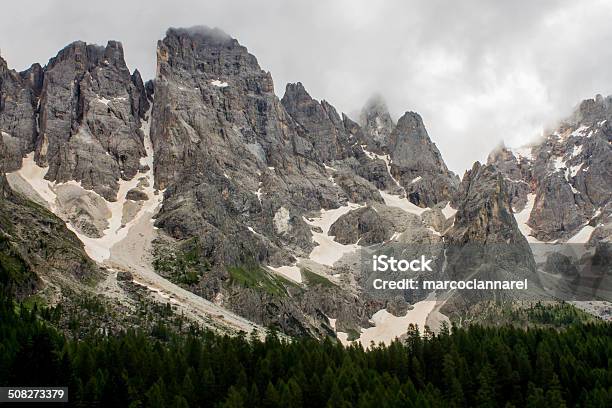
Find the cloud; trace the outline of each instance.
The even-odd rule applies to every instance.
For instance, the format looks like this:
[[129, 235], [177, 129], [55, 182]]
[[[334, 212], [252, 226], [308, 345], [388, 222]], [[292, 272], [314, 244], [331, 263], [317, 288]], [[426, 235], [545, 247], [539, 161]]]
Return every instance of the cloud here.
[[612, 3], [604, 1], [514, 1], [468, 0], [456, 2], [438, 0], [394, 1], [337, 0], [325, 2], [286, 1], [187, 0], [137, 2], [110, 0], [76, 8], [73, 2], [57, 0], [40, 3], [34, 8], [14, 2], [3, 6], [4, 21], [0, 28], [0, 48], [9, 65], [22, 70], [34, 62], [45, 62], [66, 44], [76, 39], [103, 44], [110, 39], [122, 40], [129, 68], [138, 68], [146, 79], [155, 74], [155, 45], [169, 27], [186, 27], [201, 25], [220, 28], [237, 39], [255, 55], [264, 69], [271, 71], [280, 97], [287, 82], [301, 81], [314, 98], [329, 100], [339, 111], [356, 112], [374, 92], [384, 95], [395, 119], [408, 109], [421, 113], [431, 136], [437, 144], [449, 166], [460, 174], [476, 160], [483, 160], [491, 149], [503, 140], [512, 145], [523, 144], [539, 134], [543, 127], [569, 112], [581, 100], [597, 93], [612, 94], [612, 46]]

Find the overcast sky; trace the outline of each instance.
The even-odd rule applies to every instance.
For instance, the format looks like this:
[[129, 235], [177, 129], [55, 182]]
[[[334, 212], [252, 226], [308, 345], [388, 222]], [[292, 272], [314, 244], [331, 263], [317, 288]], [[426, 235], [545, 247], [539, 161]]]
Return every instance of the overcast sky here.
[[104, 45], [108, 39], [122, 40], [129, 68], [139, 68], [145, 79], [154, 77], [156, 42], [169, 26], [207, 25], [220, 28], [237, 39], [257, 57], [263, 69], [271, 71], [278, 95], [282, 96], [286, 83], [300, 81], [314, 98], [327, 100], [339, 110], [350, 113], [358, 111], [370, 95], [378, 92], [384, 96], [395, 120], [407, 110], [419, 112], [450, 168], [461, 174], [476, 160], [484, 160], [489, 151], [503, 139], [509, 145], [519, 145], [537, 136], [545, 125], [566, 114], [582, 99], [612, 92], [612, 1], [498, 0], [451, 1], [431, 0], [416, 1], [334, 0], [324, 1], [182, 0], [134, 2], [110, 0], [87, 2], [48, 0], [35, 3], [13, 2], [3, 4], [0, 20], [0, 49], [9, 66], [21, 70], [36, 62], [44, 63], [68, 43], [78, 39]]

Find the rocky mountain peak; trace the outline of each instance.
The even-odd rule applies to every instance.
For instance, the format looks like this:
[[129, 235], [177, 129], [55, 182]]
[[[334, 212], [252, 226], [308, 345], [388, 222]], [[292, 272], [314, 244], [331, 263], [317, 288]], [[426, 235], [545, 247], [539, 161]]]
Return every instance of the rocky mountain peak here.
[[298, 104], [301, 104], [315, 102], [314, 100], [306, 90], [301, 82], [294, 83], [288, 83], [286, 86], [285, 92], [281, 101], [284, 100], [283, 104], [287, 110], [287, 105], [295, 109], [296, 109]]
[[503, 175], [496, 166], [490, 164], [484, 165], [477, 161], [470, 170], [466, 171], [459, 187], [456, 199], [457, 212], [455, 216], [455, 223], [449, 234], [455, 241], [461, 236], [460, 241], [476, 243], [517, 243], [527, 245], [527, 242], [519, 230], [511, 206], [511, 199]]
[[347, 152], [349, 135], [344, 127], [344, 123], [334, 107], [326, 101], [319, 102], [311, 97], [300, 82], [293, 84], [287, 84], [286, 91], [281, 101], [284, 108], [297, 123], [299, 136], [312, 144], [312, 149], [308, 148], [302, 152], [315, 161], [327, 162], [343, 158]]
[[176, 36], [185, 38], [186, 37], [192, 38], [198, 42], [217, 46], [226, 47], [239, 46], [238, 41], [233, 38], [222, 30], [216, 27], [212, 28], [204, 25], [197, 25], [199, 26], [186, 27], [171, 27], [166, 32], [166, 37]]
[[140, 166], [139, 160], [145, 153], [140, 128], [140, 119], [146, 106], [141, 97], [144, 87], [141, 81], [134, 84], [133, 79], [138, 80], [138, 75], [132, 78], [124, 59], [123, 47], [119, 41], [109, 41], [105, 47], [76, 41], [61, 50], [44, 68], [44, 78], [40, 94], [39, 122], [41, 130], [36, 142], [36, 160], [39, 165], [50, 166], [45, 178], [52, 181], [65, 182], [71, 180], [80, 181], [85, 188], [94, 190], [109, 200], [114, 201], [118, 190], [118, 179], [128, 180], [135, 176]]
[[[158, 76], [163, 77], [173, 70], [181, 69], [187, 72], [196, 73], [204, 78], [212, 80], [218, 80], [220, 84], [224, 84], [228, 78], [237, 76], [250, 77], [254, 75], [262, 78], [245, 82], [246, 87], [255, 90], [254, 86], [266, 92], [273, 92], [273, 86], [271, 76], [261, 70], [256, 58], [243, 46], [237, 41], [219, 29], [202, 26], [187, 28], [171, 28], [167, 30], [165, 38], [158, 42]], [[167, 64], [172, 63], [172, 68]]]
[[490, 153], [487, 159], [487, 164], [495, 166], [503, 175], [505, 179], [506, 185], [513, 209], [519, 211], [523, 209], [527, 203], [529, 193], [531, 193], [532, 170], [531, 161], [524, 156], [506, 147], [503, 143]]
[[456, 203], [458, 210], [455, 216], [455, 223], [447, 235], [452, 243], [456, 244], [463, 243], [495, 244], [516, 244], [525, 248], [530, 253], [527, 242], [520, 231], [512, 211], [510, 198], [503, 175], [494, 165], [483, 165], [477, 161], [470, 170], [466, 172], [461, 182], [457, 196]]
[[391, 160], [391, 168], [395, 178], [400, 180], [400, 184], [404, 187], [411, 202], [420, 206], [431, 206], [441, 201], [448, 200], [452, 197], [458, 183], [458, 177], [448, 170], [436, 145], [431, 141], [420, 115], [414, 112], [406, 112], [399, 120], [389, 138], [389, 148]]
[[36, 107], [37, 103], [36, 96], [39, 92], [42, 75], [39, 65], [35, 64], [27, 71], [20, 73], [10, 69], [6, 61], [0, 56], [0, 136], [5, 146], [5, 153], [2, 158], [7, 171], [17, 170], [21, 165], [21, 159], [28, 152], [32, 150], [37, 136], [36, 117]]
[[612, 117], [612, 95], [604, 97], [598, 93], [595, 98], [583, 100], [576, 109], [570, 120], [571, 123], [578, 123], [584, 125], [589, 124], [608, 119]]
[[359, 122], [363, 130], [366, 137], [366, 143], [369, 150], [378, 153], [382, 153], [388, 151], [389, 139], [391, 133], [395, 125], [390, 115], [385, 101], [382, 96], [377, 94], [371, 97], [366, 103], [359, 115]]
[[403, 116], [399, 119], [395, 128], [391, 136], [390, 145], [392, 157], [397, 165], [403, 165], [408, 164], [409, 158], [400, 152], [396, 152], [397, 147], [401, 149], [409, 146], [414, 147], [423, 146], [430, 143], [432, 143], [426, 130], [421, 116], [415, 112], [405, 112]]
[[[504, 175], [515, 210], [520, 211], [524, 208], [529, 214], [528, 224], [532, 235], [541, 241], [568, 240], [582, 232], [585, 236], [589, 234], [592, 227], [603, 228], [607, 215], [605, 209], [610, 201], [612, 154], [610, 142], [612, 138], [612, 128], [609, 123], [612, 118], [612, 98], [598, 95], [594, 98], [582, 101], [571, 115], [562, 121], [539, 142], [526, 148], [516, 149], [512, 152], [507, 149], [498, 149], [490, 154], [488, 162], [496, 165]], [[585, 237], [576, 237], [583, 241]]]
[[61, 64], [71, 64], [74, 70], [83, 72], [90, 71], [97, 66], [111, 66], [121, 70], [128, 70], [124, 57], [123, 46], [119, 41], [109, 40], [106, 46], [94, 44], [89, 44], [83, 41], [76, 41], [68, 45], [58, 52], [57, 57], [51, 58], [45, 69], [50, 70]]
[[[470, 170], [466, 171], [457, 194], [455, 205], [458, 210], [455, 215], [454, 224], [445, 234], [446, 249], [445, 254], [448, 266], [446, 271], [452, 279], [512, 280], [529, 279], [531, 288], [536, 286], [536, 265], [529, 244], [521, 232], [513, 215], [509, 196], [503, 176], [495, 166], [476, 162]], [[472, 291], [459, 291], [445, 305], [446, 313], [453, 313], [456, 307], [479, 300], [489, 300], [493, 298], [500, 301], [531, 296], [525, 292], [492, 292], [476, 293]]]

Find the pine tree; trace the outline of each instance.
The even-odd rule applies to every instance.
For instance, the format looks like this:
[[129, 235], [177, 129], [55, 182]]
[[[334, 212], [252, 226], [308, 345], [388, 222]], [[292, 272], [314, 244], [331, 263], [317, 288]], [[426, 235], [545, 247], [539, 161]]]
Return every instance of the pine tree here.
[[496, 400], [494, 383], [495, 381], [495, 373], [490, 365], [486, 364], [482, 369], [478, 377], [478, 389], [476, 397], [476, 406], [484, 408], [493, 408], [497, 406]]

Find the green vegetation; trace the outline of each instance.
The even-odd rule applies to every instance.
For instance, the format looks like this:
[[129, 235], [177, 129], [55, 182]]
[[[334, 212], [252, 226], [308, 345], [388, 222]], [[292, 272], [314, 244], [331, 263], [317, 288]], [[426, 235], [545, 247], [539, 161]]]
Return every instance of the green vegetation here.
[[347, 330], [347, 339], [348, 341], [352, 341], [356, 340], [360, 337], [360, 333], [358, 330], [351, 328]]
[[289, 286], [299, 287], [297, 285], [284, 278], [271, 273], [258, 265], [248, 266], [244, 266], [233, 266], [228, 268], [228, 272], [230, 276], [230, 282], [241, 285], [241, 286], [257, 290], [261, 290], [273, 296], [283, 297], [288, 295], [286, 287]]
[[192, 327], [188, 333], [179, 335], [160, 321], [148, 332], [132, 330], [111, 336], [92, 334], [80, 341], [66, 338], [45, 320], [49, 315], [48, 309], [14, 307], [13, 301], [2, 296], [0, 304], [0, 385], [44, 385], [68, 386], [72, 406], [155, 407], [243, 407], [461, 407], [465, 406], [546, 407], [580, 406], [585, 407], [607, 407], [612, 405], [612, 325], [606, 323], [573, 325], [566, 330], [542, 329], [522, 329], [513, 327], [453, 329], [423, 337], [412, 327], [406, 341], [365, 351], [359, 346], [345, 347], [331, 340], [296, 339], [284, 341], [271, 334], [263, 341], [256, 338], [222, 336]]
[[315, 273], [306, 268], [301, 269], [302, 276], [307, 285], [312, 286], [321, 285], [319, 286], [337, 288], [338, 286], [325, 277]]
[[169, 246], [159, 243], [155, 243], [153, 255], [154, 256], [153, 265], [157, 272], [171, 279], [173, 282], [190, 286], [198, 284], [201, 278], [206, 272], [210, 271], [210, 266], [205, 257], [201, 256], [201, 252], [198, 238], [194, 237], [182, 243], [176, 250], [172, 250]]
[[487, 326], [501, 326], [511, 324], [518, 327], [532, 327], [536, 326], [541, 327], [562, 328], [573, 324], [595, 322], [595, 317], [565, 302], [553, 302], [515, 303], [511, 304], [505, 303], [488, 302], [477, 304], [471, 311], [466, 322], [480, 324]]
[[30, 282], [35, 280], [35, 275], [30, 270], [27, 265], [18, 253], [14, 251], [11, 242], [0, 232], [0, 284], [5, 285], [11, 284], [15, 288], [23, 288]]

